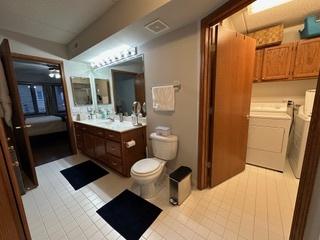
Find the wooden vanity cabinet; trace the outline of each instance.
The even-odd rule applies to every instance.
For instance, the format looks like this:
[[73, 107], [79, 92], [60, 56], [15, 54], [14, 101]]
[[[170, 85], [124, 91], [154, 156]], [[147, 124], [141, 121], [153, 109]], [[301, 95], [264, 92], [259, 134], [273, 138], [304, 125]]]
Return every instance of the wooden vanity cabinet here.
[[[146, 157], [146, 127], [137, 128], [124, 132], [117, 132], [101, 128], [90, 126], [80, 123], [74, 122], [78, 150], [79, 150], [84, 154], [106, 166], [113, 169], [124, 176], [130, 177], [130, 170], [132, 165], [137, 161]], [[136, 143], [135, 147], [127, 148], [126, 146], [126, 142], [132, 141], [133, 139]]]

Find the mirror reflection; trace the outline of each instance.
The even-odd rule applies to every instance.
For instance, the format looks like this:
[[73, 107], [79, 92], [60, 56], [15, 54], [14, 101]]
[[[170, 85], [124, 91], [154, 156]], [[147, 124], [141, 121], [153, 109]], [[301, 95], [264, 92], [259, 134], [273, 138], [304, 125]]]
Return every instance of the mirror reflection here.
[[96, 78], [94, 79], [95, 83], [95, 86], [97, 99], [97, 103], [98, 105], [102, 105], [111, 104], [110, 87], [109, 80], [105, 79], [100, 79]]
[[91, 105], [92, 103], [92, 95], [91, 91], [90, 78], [86, 77], [71, 77], [71, 81], [73, 96], [75, 106], [87, 105]]
[[132, 105], [134, 101], [140, 102], [141, 106], [145, 103], [145, 88], [144, 69], [142, 56], [135, 59], [125, 62], [119, 64], [115, 66], [111, 67], [111, 72], [113, 89], [114, 103], [114, 108], [117, 113], [121, 113], [125, 115], [132, 115]]

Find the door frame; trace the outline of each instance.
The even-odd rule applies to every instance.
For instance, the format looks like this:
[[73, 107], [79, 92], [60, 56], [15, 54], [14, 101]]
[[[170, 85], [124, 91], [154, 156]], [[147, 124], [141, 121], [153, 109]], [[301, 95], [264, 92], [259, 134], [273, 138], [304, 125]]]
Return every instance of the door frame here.
[[[210, 28], [255, 1], [256, 0], [230, 0], [224, 4], [206, 17], [201, 20], [201, 28], [200, 45], [201, 51], [200, 74], [200, 91], [199, 110], [198, 145], [198, 189], [204, 189], [208, 187], [208, 167], [209, 137], [210, 126], [209, 122], [210, 118], [210, 99], [212, 96], [211, 70], [210, 65], [210, 49], [211, 39]], [[310, 126], [302, 170], [295, 207], [290, 235], [290, 240], [298, 240], [303, 239], [304, 233], [306, 226], [312, 195], [314, 188], [318, 166], [320, 159], [320, 132], [320, 73], [319, 76], [311, 121]]]
[[113, 93], [113, 97], [114, 109], [116, 109], [115, 94], [116, 90], [115, 92], [115, 86], [114, 81], [116, 77], [117, 74], [122, 74], [133, 75], [131, 76], [135, 77], [139, 74], [137, 73], [123, 70], [111, 69], [111, 77]]
[[249, 5], [251, 3], [255, 0], [230, 0], [223, 5], [201, 20], [201, 24], [200, 49], [201, 53], [200, 74], [200, 90], [199, 109], [198, 154], [198, 179], [197, 183], [199, 189], [206, 189], [209, 185], [208, 163], [209, 149], [210, 116], [210, 99], [212, 96], [211, 69], [210, 64], [210, 47], [212, 40], [211, 27], [217, 24], [226, 18]]
[[64, 101], [65, 103], [67, 116], [66, 121], [67, 128], [69, 136], [69, 140], [72, 153], [76, 155], [77, 151], [75, 139], [75, 135], [72, 118], [71, 111], [68, 94], [66, 81], [64, 71], [64, 64], [62, 60], [51, 59], [29, 55], [22, 54], [18, 53], [12, 53], [12, 59], [14, 60], [30, 62], [37, 63], [41, 63], [58, 65], [59, 67], [64, 96]]
[[12, 157], [7, 150], [9, 148], [6, 135], [5, 134], [5, 125], [2, 119], [0, 117], [0, 149], [3, 153], [3, 158], [0, 163], [1, 167], [1, 174], [4, 174], [6, 179], [8, 180], [8, 183], [11, 187], [10, 191], [12, 191], [13, 196], [8, 196], [11, 198], [12, 204], [11, 206], [15, 213], [16, 224], [21, 225], [16, 227], [20, 228], [21, 226], [21, 230], [23, 235], [23, 239], [31, 240], [31, 236], [27, 221], [26, 215], [24, 209], [23, 203], [20, 194], [19, 187], [12, 163], [13, 162]]

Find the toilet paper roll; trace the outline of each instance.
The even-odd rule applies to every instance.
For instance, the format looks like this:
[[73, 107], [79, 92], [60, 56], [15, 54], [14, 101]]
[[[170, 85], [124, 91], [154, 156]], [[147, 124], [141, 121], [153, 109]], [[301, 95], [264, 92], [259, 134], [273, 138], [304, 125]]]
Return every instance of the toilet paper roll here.
[[136, 145], [136, 142], [133, 140], [126, 142], [126, 148], [130, 148]]

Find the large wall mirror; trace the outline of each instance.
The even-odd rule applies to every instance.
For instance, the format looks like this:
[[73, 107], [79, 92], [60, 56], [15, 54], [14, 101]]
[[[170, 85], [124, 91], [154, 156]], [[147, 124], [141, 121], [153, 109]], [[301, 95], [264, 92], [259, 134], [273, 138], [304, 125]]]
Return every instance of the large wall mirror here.
[[131, 115], [132, 111], [132, 103], [135, 101], [139, 101], [142, 107], [144, 104], [144, 110], [143, 114], [145, 115], [145, 89], [144, 68], [143, 57], [139, 57], [129, 61], [121, 63], [115, 66], [111, 67], [111, 73], [113, 89], [114, 106], [116, 113], [122, 113], [125, 115]]
[[106, 79], [102, 79], [96, 78], [94, 80], [96, 93], [97, 101], [97, 105], [104, 105], [111, 104], [110, 84], [109, 82], [110, 81]]
[[77, 106], [90, 105], [93, 103], [92, 100], [91, 86], [90, 82], [90, 78], [86, 77], [71, 77], [72, 92], [73, 92], [74, 105]]

